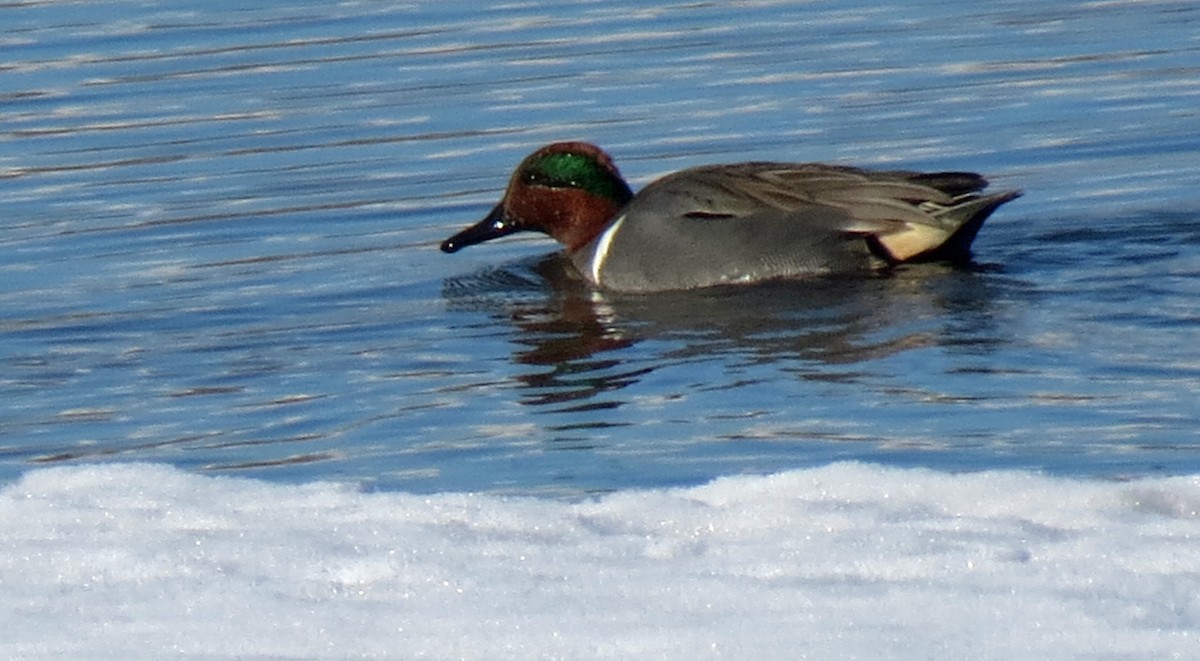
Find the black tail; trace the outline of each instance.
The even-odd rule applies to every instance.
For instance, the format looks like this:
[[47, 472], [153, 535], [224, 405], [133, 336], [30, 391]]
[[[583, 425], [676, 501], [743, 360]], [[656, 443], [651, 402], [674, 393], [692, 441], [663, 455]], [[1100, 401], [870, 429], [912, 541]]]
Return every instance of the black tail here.
[[951, 261], [965, 261], [970, 258], [972, 244], [984, 222], [998, 207], [1022, 195], [1020, 190], [1012, 190], [984, 196], [972, 197], [947, 208], [937, 214], [938, 219], [949, 227], [956, 227], [942, 244], [916, 257], [917, 260], [926, 261], [946, 260]]

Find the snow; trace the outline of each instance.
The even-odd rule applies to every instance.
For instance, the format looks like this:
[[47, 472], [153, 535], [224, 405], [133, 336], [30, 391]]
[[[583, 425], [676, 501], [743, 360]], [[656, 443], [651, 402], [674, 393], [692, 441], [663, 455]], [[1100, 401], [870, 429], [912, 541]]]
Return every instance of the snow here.
[[289, 485], [193, 474], [161, 465], [113, 464], [32, 470], [0, 491], [0, 618], [6, 624], [0, 654], [5, 659], [301, 658], [476, 659], [800, 659], [903, 658], [944, 659], [1197, 658], [1200, 654], [1200, 475], [1127, 481], [1076, 480], [1022, 472], [949, 473], [845, 463], [766, 476], [730, 476], [699, 487], [625, 491], [581, 502], [468, 493], [367, 493], [332, 483]]

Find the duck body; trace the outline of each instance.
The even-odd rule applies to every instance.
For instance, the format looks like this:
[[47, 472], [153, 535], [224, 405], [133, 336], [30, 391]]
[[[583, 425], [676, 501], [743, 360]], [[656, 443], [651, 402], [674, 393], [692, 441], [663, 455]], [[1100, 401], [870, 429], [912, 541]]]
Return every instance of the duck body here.
[[481, 221], [444, 241], [441, 249], [447, 252], [522, 230], [543, 231], [560, 241], [578, 272], [596, 287], [616, 291], [649, 292], [822, 275], [864, 273], [906, 262], [969, 259], [971, 244], [984, 221], [997, 207], [1021, 195], [1018, 190], [983, 195], [987, 180], [973, 173], [945, 172], [875, 171], [823, 164], [758, 162], [694, 167], [657, 179], [634, 196], [607, 154], [589, 143], [571, 142], [547, 145], [525, 159], [513, 175], [503, 200]]

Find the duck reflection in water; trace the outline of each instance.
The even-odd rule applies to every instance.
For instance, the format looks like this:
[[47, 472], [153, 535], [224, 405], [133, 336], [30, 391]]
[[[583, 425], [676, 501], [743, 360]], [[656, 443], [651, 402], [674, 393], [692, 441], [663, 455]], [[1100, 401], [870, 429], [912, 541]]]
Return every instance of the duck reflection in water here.
[[[925, 265], [859, 278], [818, 278], [649, 294], [621, 294], [597, 291], [584, 282], [561, 252], [521, 261], [445, 281], [442, 294], [453, 310], [482, 312], [513, 327], [514, 363], [542, 368], [518, 375], [518, 379], [529, 391], [521, 402], [558, 411], [581, 411], [619, 407], [622, 400], [606, 396], [632, 385], [660, 367], [717, 359], [739, 366], [773, 365], [802, 379], [849, 382], [873, 373], [872, 361], [919, 347], [951, 345], [982, 351], [998, 342], [988, 281], [980, 272], [987, 267]], [[658, 343], [652, 351], [624, 351], [638, 343]]]

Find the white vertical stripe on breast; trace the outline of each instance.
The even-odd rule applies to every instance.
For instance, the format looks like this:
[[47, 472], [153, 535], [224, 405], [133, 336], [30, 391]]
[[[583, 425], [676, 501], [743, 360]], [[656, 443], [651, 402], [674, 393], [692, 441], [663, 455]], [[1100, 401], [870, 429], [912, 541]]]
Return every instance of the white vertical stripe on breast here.
[[625, 220], [626, 216], [622, 215], [602, 233], [597, 243], [590, 266], [590, 278], [593, 283], [599, 285], [601, 270], [607, 258], [611, 243], [617, 231]]

